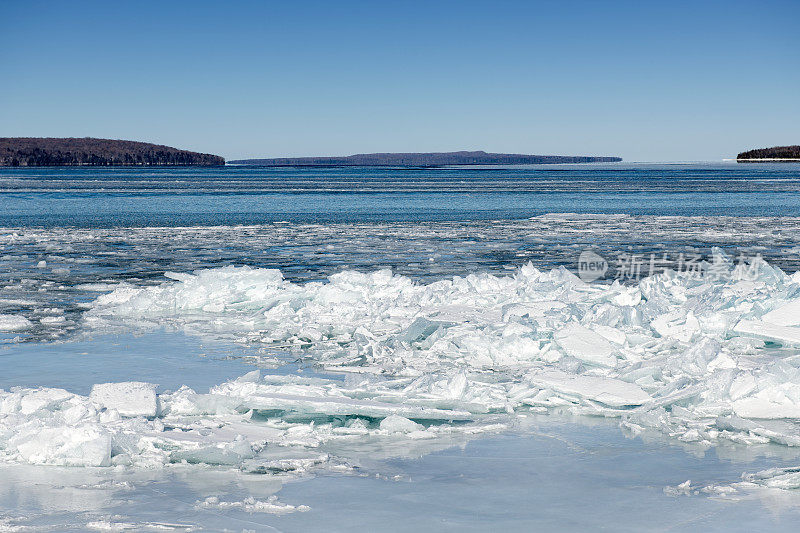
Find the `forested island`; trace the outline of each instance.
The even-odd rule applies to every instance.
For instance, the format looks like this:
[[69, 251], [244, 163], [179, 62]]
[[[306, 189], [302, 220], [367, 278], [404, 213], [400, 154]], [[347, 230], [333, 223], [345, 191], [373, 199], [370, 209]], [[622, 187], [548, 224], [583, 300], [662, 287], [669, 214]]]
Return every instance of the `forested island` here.
[[382, 153], [360, 154], [338, 157], [309, 157], [233, 160], [228, 163], [268, 166], [434, 166], [457, 165], [509, 165], [563, 163], [616, 162], [623, 160], [617, 157], [570, 156], [534, 155], [491, 153], [483, 151], [461, 151], [457, 152], [425, 153]]
[[226, 164], [224, 158], [214, 155], [182, 150], [167, 146], [133, 141], [90, 138], [0, 138], [0, 166], [218, 166]]
[[750, 150], [737, 154], [737, 161], [747, 162], [768, 161], [800, 161], [800, 145], [793, 145], [791, 146], [783, 146]]

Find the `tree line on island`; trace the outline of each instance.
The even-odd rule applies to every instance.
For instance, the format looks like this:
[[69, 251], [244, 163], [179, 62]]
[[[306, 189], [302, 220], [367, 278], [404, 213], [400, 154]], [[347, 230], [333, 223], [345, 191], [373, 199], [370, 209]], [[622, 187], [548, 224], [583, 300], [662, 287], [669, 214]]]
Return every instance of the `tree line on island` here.
[[283, 158], [230, 160], [230, 164], [244, 164], [266, 166], [434, 166], [457, 165], [505, 165], [565, 163], [616, 162], [623, 160], [618, 157], [572, 156], [535, 155], [492, 153], [481, 151], [460, 151], [454, 152], [419, 153], [380, 153], [360, 154], [338, 157], [307, 157]]
[[737, 161], [756, 161], [760, 160], [779, 161], [800, 161], [800, 145], [794, 145], [790, 146], [782, 146], [750, 150], [737, 154]]
[[167, 146], [133, 141], [90, 138], [23, 138], [0, 138], [0, 166], [184, 166], [218, 166], [226, 164], [224, 158], [215, 155], [182, 150]]

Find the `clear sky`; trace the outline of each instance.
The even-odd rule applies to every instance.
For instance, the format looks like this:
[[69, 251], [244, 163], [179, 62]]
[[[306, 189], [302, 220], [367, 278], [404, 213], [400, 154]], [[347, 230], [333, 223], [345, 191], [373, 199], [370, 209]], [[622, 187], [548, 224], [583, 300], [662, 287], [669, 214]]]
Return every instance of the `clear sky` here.
[[88, 136], [141, 140], [219, 154], [228, 158], [347, 154], [384, 151], [446, 151], [468, 149], [518, 153], [619, 155], [629, 161], [718, 160], [748, 148], [800, 143], [800, 1], [651, 2], [647, 1], [448, 2], [248, 1], [59, 1], [3, 0], [0, 9], [0, 136]]

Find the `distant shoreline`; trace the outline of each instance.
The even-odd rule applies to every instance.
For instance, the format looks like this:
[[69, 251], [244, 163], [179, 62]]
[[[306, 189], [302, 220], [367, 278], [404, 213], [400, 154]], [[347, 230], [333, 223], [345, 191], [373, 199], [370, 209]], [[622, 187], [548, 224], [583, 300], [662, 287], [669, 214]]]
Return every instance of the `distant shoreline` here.
[[340, 166], [409, 167], [472, 166], [481, 165], [509, 165], [582, 163], [603, 162], [619, 162], [623, 159], [618, 157], [594, 156], [530, 155], [522, 154], [488, 153], [484, 151], [460, 151], [456, 152], [407, 153], [372, 153], [335, 157], [259, 158], [231, 160], [228, 164], [251, 165], [274, 167], [336, 167]]
[[800, 162], [800, 158], [737, 158], [736, 161], [739, 162]]
[[607, 163], [610, 162], [623, 162], [622, 161], [596, 161], [562, 162], [524, 163], [505, 163], [441, 164], [340, 164], [265, 164], [246, 162], [238, 162], [230, 161], [223, 165], [227, 167], [240, 166], [244, 167], [246, 166], [270, 168], [332, 168], [355, 167], [390, 168], [406, 168], [410, 169], [417, 168], [473, 167], [488, 166], [524, 166], [528, 165], [575, 164]]

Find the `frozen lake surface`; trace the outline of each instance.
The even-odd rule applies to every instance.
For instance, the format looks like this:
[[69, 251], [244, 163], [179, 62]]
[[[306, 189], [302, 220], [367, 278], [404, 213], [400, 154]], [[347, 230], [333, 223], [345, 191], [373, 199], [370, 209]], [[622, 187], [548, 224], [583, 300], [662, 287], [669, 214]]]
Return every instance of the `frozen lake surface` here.
[[[746, 491], [724, 497], [664, 493], [664, 487], [677, 485], [691, 478], [693, 482], [739, 482], [740, 471], [759, 463], [776, 462], [695, 456], [677, 447], [623, 439], [614, 428], [546, 424], [535, 433], [488, 438], [418, 458], [395, 459], [387, 463], [382, 474], [328, 475], [292, 481], [227, 471], [180, 467], [158, 472], [109, 472], [90, 469], [83, 472], [61, 467], [3, 466], [4, 483], [0, 487], [0, 505], [13, 511], [6, 514], [3, 526], [10, 529], [23, 523], [38, 531], [130, 530], [295, 531], [351, 531], [488, 530], [529, 531], [533, 529], [576, 531], [607, 529], [618, 531], [795, 531], [800, 515], [796, 499], [778, 490]], [[271, 502], [271, 512], [259, 511], [257, 502]], [[217, 496], [221, 505], [204, 503]]]
[[[725, 444], [710, 448], [679, 442], [654, 432], [635, 436], [621, 431], [616, 421], [565, 415], [527, 415], [500, 433], [419, 444], [376, 442], [368, 445], [358, 468], [339, 472], [253, 474], [234, 467], [176, 464], [151, 470], [126, 467], [74, 467], [7, 464], [0, 466], [0, 531], [37, 531], [135, 530], [140, 531], [309, 531], [402, 531], [439, 530], [466, 531], [551, 529], [581, 531], [605, 528], [617, 531], [760, 531], [795, 531], [800, 515], [800, 499], [790, 491], [744, 482], [741, 475], [799, 463], [798, 451], [784, 446]], [[62, 386], [84, 394], [94, 381], [125, 379], [160, 381], [163, 389], [185, 383], [202, 391], [214, 382], [254, 368], [243, 358], [249, 351], [236, 346], [202, 345], [179, 334], [126, 335], [56, 346], [37, 354], [52, 372], [38, 374], [42, 386]], [[37, 355], [30, 344], [20, 344], [0, 354], [5, 369], [13, 369], [0, 386], [15, 383], [27, 386], [37, 365], [23, 362]], [[89, 364], [77, 365], [76, 358], [88, 359]], [[93, 372], [79, 376], [78, 368]], [[691, 479], [689, 489], [679, 486]]]
[[[0, 531], [167, 530], [256, 531], [612, 529], [625, 531], [756, 530], [796, 531], [800, 518], [800, 210], [797, 166], [777, 165], [585, 165], [513, 169], [11, 169], [0, 175]], [[587, 278], [578, 260], [588, 251], [606, 267], [601, 279]]]

